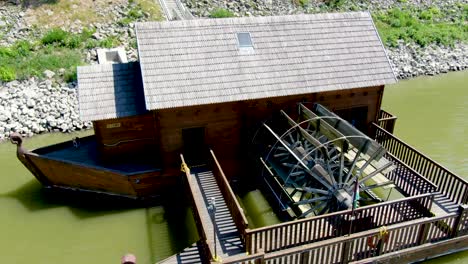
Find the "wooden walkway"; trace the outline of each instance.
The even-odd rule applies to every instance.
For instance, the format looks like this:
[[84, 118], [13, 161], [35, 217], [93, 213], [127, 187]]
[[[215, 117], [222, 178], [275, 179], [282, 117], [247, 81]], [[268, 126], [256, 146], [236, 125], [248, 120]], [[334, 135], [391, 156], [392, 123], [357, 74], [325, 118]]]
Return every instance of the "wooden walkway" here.
[[435, 194], [432, 206], [431, 211], [436, 216], [441, 216], [457, 212], [459, 203], [450, 198], [448, 195], [438, 191], [435, 185], [417, 172], [406, 165], [403, 165], [401, 161], [388, 152], [385, 157], [394, 163], [396, 167], [393, 171], [389, 173], [388, 178], [395, 182], [398, 190], [406, 196], [411, 196], [426, 193], [433, 193]]
[[[208, 211], [209, 201], [214, 197], [216, 201], [216, 215], [215, 219], [216, 229], [216, 253], [221, 259], [231, 256], [241, 254], [245, 252], [245, 248], [242, 242], [239, 231], [238, 231], [221, 192], [212, 172], [212, 171], [204, 169], [197, 169], [200, 171], [190, 174], [197, 183], [194, 187], [198, 189], [193, 192], [194, 198], [206, 206], [199, 211], [200, 217], [206, 224], [207, 228], [206, 232], [209, 241], [213, 241], [213, 223]], [[201, 252], [199, 245], [193, 244], [192, 246], [177, 254], [161, 262], [166, 264], [179, 263], [203, 263], [202, 258], [199, 252]]]

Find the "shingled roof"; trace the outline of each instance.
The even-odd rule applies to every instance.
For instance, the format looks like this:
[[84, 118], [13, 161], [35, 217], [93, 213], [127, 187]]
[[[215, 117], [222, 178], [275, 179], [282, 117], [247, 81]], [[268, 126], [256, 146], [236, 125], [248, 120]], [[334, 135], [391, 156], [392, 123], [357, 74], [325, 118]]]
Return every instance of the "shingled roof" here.
[[124, 63], [120, 64], [104, 64], [89, 66], [78, 67], [77, 71], [78, 77], [78, 90], [79, 108], [80, 116], [83, 121], [92, 121], [131, 116], [140, 114], [146, 112], [144, 100], [139, 63]]
[[[395, 82], [396, 80], [370, 14], [366, 12], [345, 13], [217, 19], [192, 20], [165, 22], [136, 23], [136, 31], [146, 105], [148, 110], [282, 96], [343, 89], [381, 85]], [[252, 48], [239, 47], [238, 33], [250, 33]], [[242, 34], [242, 41], [246, 40], [247, 34]]]

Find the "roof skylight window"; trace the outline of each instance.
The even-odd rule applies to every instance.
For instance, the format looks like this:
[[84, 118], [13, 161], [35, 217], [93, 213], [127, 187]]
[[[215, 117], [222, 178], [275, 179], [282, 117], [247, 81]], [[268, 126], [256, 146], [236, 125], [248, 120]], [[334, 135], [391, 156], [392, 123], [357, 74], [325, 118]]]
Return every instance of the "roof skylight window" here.
[[240, 48], [246, 48], [250, 47], [253, 48], [253, 46], [250, 33], [246, 32], [242, 32], [244, 33], [237, 33], [237, 35], [238, 43]]
[[241, 33], [237, 33], [237, 40], [239, 51], [239, 55], [251, 55], [255, 54], [255, 53], [251, 37], [250, 33], [246, 32], [239, 32]]

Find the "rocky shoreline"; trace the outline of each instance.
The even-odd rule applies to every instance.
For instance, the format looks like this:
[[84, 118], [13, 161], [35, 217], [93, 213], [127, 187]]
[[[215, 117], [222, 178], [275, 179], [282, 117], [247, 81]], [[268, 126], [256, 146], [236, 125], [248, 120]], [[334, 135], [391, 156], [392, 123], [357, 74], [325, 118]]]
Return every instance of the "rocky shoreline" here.
[[14, 81], [4, 84], [0, 89], [0, 140], [8, 138], [11, 133], [17, 132], [24, 136], [29, 136], [46, 132], [69, 132], [86, 129], [92, 127], [91, 122], [82, 122], [79, 117], [77, 106], [78, 105], [75, 86], [74, 84], [60, 84], [54, 83], [50, 80], [41, 81], [31, 78], [32, 79], [21, 81]]
[[[7, 139], [12, 132], [18, 132], [24, 136], [30, 136], [41, 133], [54, 131], [67, 132], [91, 128], [92, 124], [88, 122], [83, 122], [79, 119], [76, 87], [76, 83], [57, 83], [52, 77], [58, 73], [48, 71], [46, 75], [49, 79], [41, 80], [34, 78], [27, 80], [4, 83], [0, 82], [0, 141]], [[397, 78], [406, 79], [422, 75], [434, 75], [451, 71], [460, 71], [468, 69], [468, 45], [460, 42], [453, 47], [447, 47], [432, 45], [423, 48], [415, 44], [409, 44], [400, 41], [397, 46], [387, 48], [387, 53]], [[281, 15], [292, 14], [326, 12], [323, 1], [313, 0], [307, 1], [307, 5], [301, 6], [287, 0], [240, 0], [236, 1], [214, 0], [206, 1], [188, 0], [181, 0], [195, 17], [208, 17], [213, 10], [220, 8], [226, 9], [238, 16]], [[137, 60], [137, 52], [134, 45], [135, 39], [133, 24], [123, 25], [119, 23], [126, 15], [129, 10], [129, 4], [123, 3], [110, 6], [107, 10], [98, 10], [103, 15], [108, 15], [113, 18], [105, 23], [95, 23], [85, 26], [97, 29], [92, 38], [100, 40], [110, 36], [118, 38], [126, 50], [129, 61]], [[21, 7], [11, 4], [2, 4], [0, 8], [0, 45], [10, 45], [19, 39], [33, 40], [40, 36], [39, 32], [34, 30], [24, 19], [25, 15]], [[451, 14], [451, 6], [461, 1], [455, 0], [441, 1], [419, 0], [349, 0], [339, 9], [343, 11], [366, 10], [384, 10], [402, 5], [401, 3], [418, 5], [423, 7], [436, 6], [443, 12]], [[97, 49], [85, 50], [83, 56], [87, 64], [97, 64]], [[72, 32], [80, 32], [85, 28], [80, 24], [70, 26], [68, 30]], [[145, 21], [145, 15], [138, 20]]]

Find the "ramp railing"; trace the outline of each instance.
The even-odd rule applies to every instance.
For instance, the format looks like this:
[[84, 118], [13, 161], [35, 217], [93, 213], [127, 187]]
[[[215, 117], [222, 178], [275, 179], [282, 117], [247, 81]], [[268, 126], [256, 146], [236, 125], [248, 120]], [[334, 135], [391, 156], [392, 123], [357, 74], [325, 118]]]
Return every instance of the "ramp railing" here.
[[438, 190], [455, 202], [461, 204], [468, 204], [468, 182], [445, 167], [396, 137], [392, 134], [374, 123], [371, 125], [373, 125], [376, 130], [375, 140], [388, 150], [392, 155], [439, 187]]
[[191, 195], [189, 195], [193, 210], [192, 211], [197, 228], [198, 233], [200, 238], [199, 243], [200, 241], [203, 251], [200, 255], [204, 257], [204, 261], [208, 261], [212, 259], [214, 250], [213, 246], [215, 242], [208, 238], [207, 230], [210, 230], [210, 227], [208, 227], [206, 222], [202, 219], [199, 212], [203, 211], [205, 206], [198, 200], [193, 197], [196, 195], [201, 195], [197, 187], [197, 183], [190, 173], [190, 169], [188, 167], [185, 162], [184, 156], [181, 153], [180, 157], [181, 157], [182, 164], [181, 168], [185, 175], [185, 179]]
[[[351, 214], [351, 210], [347, 210], [320, 216], [312, 217], [249, 230], [246, 233], [246, 250], [250, 253], [257, 253], [262, 250], [268, 253], [296, 246], [333, 238], [349, 234], [349, 229]], [[365, 229], [389, 225], [430, 216], [430, 211], [435, 194], [425, 194], [416, 196], [405, 198], [394, 201], [385, 202], [356, 209], [354, 215], [354, 222], [366, 223]], [[357, 223], [351, 233], [360, 231]]]
[[212, 159], [212, 165], [213, 173], [230, 212], [236, 226], [241, 235], [242, 240], [245, 242], [245, 234], [248, 227], [248, 221], [244, 213], [243, 209], [240, 205], [222, 169], [220, 164], [212, 150], [210, 152]]
[[389, 132], [393, 134], [397, 118], [397, 117], [386, 111], [382, 109], [381, 109], [379, 113], [379, 117], [377, 121], [377, 124], [384, 129]]
[[437, 242], [461, 236], [465, 234], [466, 228], [461, 232], [464, 220], [468, 212], [467, 207], [463, 205], [459, 207], [459, 213], [453, 213], [438, 217], [419, 219], [388, 226], [384, 228], [378, 228], [349, 235], [285, 249], [282, 249], [271, 253], [261, 251], [252, 255], [241, 257], [237, 256], [224, 259], [223, 264], [244, 263], [274, 263], [278, 264], [287, 263], [346, 263], [361, 260], [415, 247], [429, 243]]

